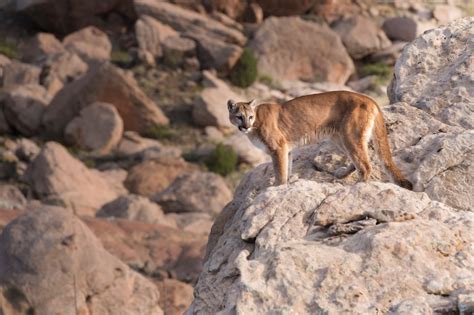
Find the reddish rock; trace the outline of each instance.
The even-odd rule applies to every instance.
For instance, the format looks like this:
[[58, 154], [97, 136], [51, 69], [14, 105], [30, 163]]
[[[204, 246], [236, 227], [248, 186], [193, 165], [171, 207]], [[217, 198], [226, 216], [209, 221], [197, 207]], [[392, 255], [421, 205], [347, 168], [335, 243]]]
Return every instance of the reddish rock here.
[[175, 158], [163, 158], [158, 160], [149, 160], [141, 163], [135, 166], [131, 169], [125, 182], [125, 185], [130, 192], [140, 195], [150, 197], [162, 191], [172, 183], [176, 177], [186, 172], [196, 169], [195, 167], [185, 162], [184, 160]]

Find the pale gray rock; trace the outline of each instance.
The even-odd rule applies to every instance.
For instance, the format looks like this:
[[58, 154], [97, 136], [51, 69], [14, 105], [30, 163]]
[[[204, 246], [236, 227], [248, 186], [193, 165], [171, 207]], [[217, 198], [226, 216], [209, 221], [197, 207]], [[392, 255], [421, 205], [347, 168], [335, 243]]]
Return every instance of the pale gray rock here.
[[128, 191], [125, 187], [124, 183], [127, 177], [128, 173], [126, 170], [119, 168], [110, 168], [112, 169], [107, 169], [100, 172], [100, 173], [104, 179], [108, 182], [110, 188], [114, 190], [115, 191], [117, 195], [127, 195]]
[[17, 85], [7, 90], [0, 101], [3, 105], [3, 112], [5, 116], [5, 119], [10, 127], [15, 130], [26, 136], [32, 136], [37, 134], [40, 129], [42, 116], [44, 113], [50, 101], [50, 97], [47, 95], [47, 91], [41, 86], [37, 84], [29, 84], [25, 85]]
[[161, 45], [166, 38], [173, 36], [179, 36], [179, 33], [169, 26], [162, 23], [152, 17], [146, 15], [142, 15], [137, 21], [135, 25], [135, 31], [139, 48], [142, 51], [150, 53], [154, 58], [162, 56], [162, 49]]
[[84, 164], [70, 155], [64, 147], [55, 142], [47, 142], [42, 148], [40, 152], [33, 162], [29, 165], [25, 175], [25, 179], [30, 186], [36, 197], [48, 203], [60, 204], [75, 211], [75, 213], [83, 215], [95, 215], [96, 211], [104, 205], [118, 197], [117, 193], [109, 184], [98, 171], [92, 169], [88, 169]]
[[341, 38], [343, 43], [351, 57], [355, 59], [360, 59], [373, 53], [389, 47], [392, 44], [385, 34], [371, 19], [359, 15], [355, 15], [338, 22], [332, 27], [334, 31], [338, 33]]
[[[226, 313], [234, 311], [239, 314], [288, 312], [297, 314], [324, 312], [331, 314], [346, 312], [365, 314], [378, 311], [389, 312], [409, 298], [426, 302], [425, 309], [433, 311], [440, 302], [446, 300], [456, 303], [458, 295], [466, 292], [469, 281], [465, 276], [474, 274], [471, 262], [474, 258], [472, 246], [457, 246], [473, 242], [471, 230], [474, 225], [474, 213], [459, 211], [432, 200], [426, 194], [411, 192], [394, 185], [374, 182], [346, 186], [302, 180], [283, 186], [267, 188], [261, 185], [258, 172], [253, 170], [243, 181], [236, 193], [236, 197], [217, 220], [210, 235], [207, 260], [195, 289], [195, 299], [186, 314]], [[376, 225], [367, 225], [355, 234], [331, 236], [330, 226], [359, 220], [366, 216], [377, 221]], [[215, 234], [220, 227], [222, 233], [220, 237]]]
[[238, 131], [226, 139], [223, 143], [234, 149], [237, 153], [238, 157], [241, 161], [255, 166], [269, 161], [270, 157], [263, 151], [259, 148], [255, 147], [245, 134]]
[[131, 131], [124, 131], [122, 138], [118, 144], [115, 152], [118, 156], [123, 157], [135, 158], [139, 160], [156, 159], [167, 157], [172, 157], [179, 158], [181, 155], [181, 151], [179, 148], [171, 146], [166, 146], [162, 144], [157, 140], [141, 137], [138, 133]]
[[3, 290], [0, 308], [2, 312], [12, 309], [19, 313], [51, 314], [60, 313], [65, 315], [86, 314], [164, 314], [158, 305], [159, 292], [154, 284], [137, 273], [104, 249], [101, 243], [83, 222], [65, 209], [58, 207], [50, 207], [28, 211], [5, 227], [0, 236], [0, 285]]
[[436, 5], [433, 11], [433, 17], [441, 24], [446, 24], [455, 20], [463, 17], [464, 15], [462, 10], [457, 7], [453, 5], [449, 5], [439, 4], [440, 5]]
[[470, 211], [474, 211], [474, 153], [473, 149], [474, 137], [474, 130], [467, 130], [459, 133], [450, 133], [426, 136], [415, 145], [407, 148], [399, 152], [398, 156], [405, 172], [410, 174], [415, 189], [419, 191], [425, 191], [433, 200], [437, 200], [456, 208]]
[[82, 149], [92, 151], [97, 154], [102, 155], [109, 154], [117, 145], [122, 138], [123, 128], [123, 122], [117, 110], [113, 105], [106, 103], [101, 103], [97, 102], [90, 105], [81, 110], [79, 116], [73, 119], [65, 128], [65, 138], [69, 143]]
[[181, 175], [176, 178], [171, 185], [162, 192], [154, 196], [153, 200], [160, 204], [166, 213], [173, 212], [181, 213], [186, 212], [202, 212], [210, 214], [218, 214], [221, 210], [232, 198], [232, 193], [223, 179], [219, 176], [215, 174], [207, 172], [190, 172]]
[[239, 58], [242, 51], [241, 45], [245, 44], [246, 38], [241, 32], [233, 28], [227, 26], [211, 18], [193, 11], [185, 9], [176, 5], [166, 2], [146, 0], [138, 0], [134, 2], [137, 13], [141, 15], [148, 15], [154, 18], [160, 22], [170, 26], [184, 36], [195, 40], [198, 46], [198, 57], [201, 64], [204, 68], [214, 68], [224, 72], [230, 70]]
[[160, 206], [152, 202], [147, 198], [136, 195], [125, 195], [127, 196], [122, 196], [104, 205], [97, 213], [97, 217], [107, 217], [122, 218], [135, 221], [139, 221], [147, 223], [166, 225], [172, 227], [176, 227], [176, 222], [166, 216]]
[[229, 120], [229, 115], [226, 103], [230, 99], [237, 101], [243, 98], [233, 91], [225, 82], [219, 79], [216, 75], [209, 71], [203, 71], [204, 81], [204, 85], [205, 87], [195, 102], [192, 113], [193, 121], [200, 126], [213, 126], [221, 128], [231, 128], [232, 126]]
[[458, 126], [468, 129], [474, 128], [474, 107], [472, 77], [474, 70], [474, 64], [471, 59], [474, 52], [474, 40], [472, 34], [474, 23], [474, 17], [467, 17], [456, 21], [446, 26], [427, 31], [411, 43], [406, 46], [394, 69], [394, 77], [387, 91], [391, 103], [402, 101], [425, 111], [447, 124]]
[[39, 84], [39, 80], [41, 71], [41, 68], [37, 66], [28, 64], [14, 60], [4, 65], [3, 66], [3, 87], [6, 89], [21, 85]]
[[185, 58], [191, 58], [196, 55], [196, 45], [195, 41], [191, 39], [178, 36], [173, 36], [165, 39], [162, 45], [163, 49], [164, 61], [166, 65], [175, 67], [180, 66], [184, 64]]
[[92, 64], [110, 60], [112, 49], [112, 45], [108, 37], [104, 32], [93, 26], [89, 26], [70, 34], [63, 39], [63, 42], [65, 49], [78, 55], [89, 64]]
[[[259, 73], [267, 75], [277, 80], [329, 81], [333, 83], [344, 84], [354, 71], [354, 65], [339, 37], [336, 33], [327, 27], [310, 22], [297, 17], [271, 17], [264, 20], [249, 45], [257, 59]], [[318, 37], [317, 41], [313, 40]]]
[[15, 210], [13, 209], [23, 210], [27, 203], [27, 200], [19, 188], [13, 185], [9, 184], [0, 184], [0, 208], [4, 209]]

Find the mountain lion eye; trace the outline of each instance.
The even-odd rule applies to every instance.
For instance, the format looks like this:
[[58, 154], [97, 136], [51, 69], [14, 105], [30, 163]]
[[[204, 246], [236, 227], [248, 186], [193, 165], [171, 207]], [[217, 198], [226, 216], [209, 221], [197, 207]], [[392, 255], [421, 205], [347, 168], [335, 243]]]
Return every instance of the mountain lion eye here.
[[237, 118], [242, 121], [243, 121], [243, 117], [242, 116], [238, 116]]
[[253, 119], [254, 117], [255, 116], [250, 116], [249, 119]]

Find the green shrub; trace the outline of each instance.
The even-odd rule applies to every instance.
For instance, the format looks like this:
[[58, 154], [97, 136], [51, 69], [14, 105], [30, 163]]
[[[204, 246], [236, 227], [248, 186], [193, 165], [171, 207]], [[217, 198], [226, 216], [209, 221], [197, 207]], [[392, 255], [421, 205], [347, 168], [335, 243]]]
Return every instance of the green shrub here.
[[239, 60], [232, 70], [230, 77], [230, 81], [235, 85], [240, 87], [245, 88], [251, 85], [257, 78], [258, 73], [257, 68], [257, 62], [251, 50], [247, 48], [245, 48]]
[[121, 50], [113, 50], [111, 54], [111, 62], [119, 66], [124, 67], [128, 67], [133, 63], [133, 59], [132, 58], [127, 51]]
[[144, 134], [144, 136], [150, 138], [158, 140], [170, 139], [174, 136], [174, 132], [173, 131], [169, 126], [163, 125], [156, 125], [154, 126], [149, 128]]
[[0, 39], [0, 54], [2, 54], [11, 59], [17, 59], [18, 57], [18, 52], [17, 47], [13, 44], [5, 41], [1, 41]]
[[236, 169], [237, 163], [237, 154], [234, 149], [231, 148], [222, 144], [218, 144], [205, 161], [207, 168], [211, 171], [220, 175], [225, 176], [231, 173]]
[[391, 79], [392, 73], [392, 67], [384, 63], [380, 62], [376, 63], [370, 64], [366, 64], [360, 67], [359, 72], [360, 76], [365, 77], [365, 76], [374, 75], [377, 77], [377, 83], [380, 84], [385, 84]]

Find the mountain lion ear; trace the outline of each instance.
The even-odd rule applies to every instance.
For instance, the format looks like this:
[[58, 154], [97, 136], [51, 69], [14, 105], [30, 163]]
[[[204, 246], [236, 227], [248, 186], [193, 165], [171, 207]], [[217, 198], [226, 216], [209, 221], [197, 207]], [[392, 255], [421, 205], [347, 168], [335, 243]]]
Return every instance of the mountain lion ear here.
[[227, 102], [228, 109], [230, 112], [234, 110], [236, 105], [235, 101], [231, 100], [230, 98]]
[[249, 104], [253, 110], [257, 105], [257, 103], [255, 99], [254, 99], [250, 101]]

